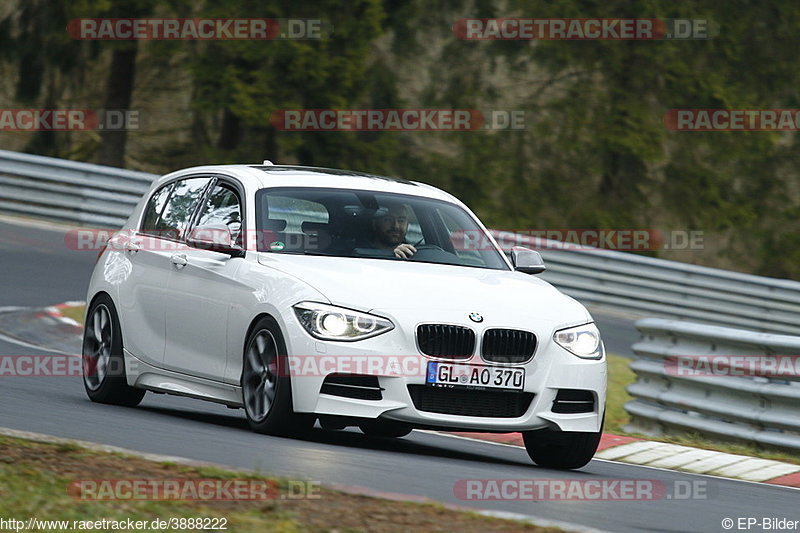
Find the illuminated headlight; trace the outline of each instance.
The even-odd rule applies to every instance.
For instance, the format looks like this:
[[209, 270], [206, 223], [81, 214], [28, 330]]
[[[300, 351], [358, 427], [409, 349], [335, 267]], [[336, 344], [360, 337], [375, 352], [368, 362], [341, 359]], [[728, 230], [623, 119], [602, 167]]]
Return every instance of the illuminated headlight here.
[[350, 341], [365, 339], [390, 331], [394, 326], [390, 321], [384, 318], [348, 309], [320, 303], [308, 302], [301, 302], [293, 307], [300, 322], [309, 333], [316, 338], [325, 340]]
[[554, 335], [555, 342], [578, 357], [588, 359], [601, 359], [604, 354], [604, 348], [599, 331], [594, 323], [587, 324], [558, 331]]

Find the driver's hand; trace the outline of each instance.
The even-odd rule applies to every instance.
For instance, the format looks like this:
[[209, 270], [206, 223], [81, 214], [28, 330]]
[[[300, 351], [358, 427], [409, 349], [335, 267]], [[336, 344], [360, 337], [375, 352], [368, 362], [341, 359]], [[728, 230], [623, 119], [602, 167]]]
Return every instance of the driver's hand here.
[[403, 243], [394, 248], [394, 253], [397, 258], [406, 259], [412, 257], [417, 250], [412, 244]]

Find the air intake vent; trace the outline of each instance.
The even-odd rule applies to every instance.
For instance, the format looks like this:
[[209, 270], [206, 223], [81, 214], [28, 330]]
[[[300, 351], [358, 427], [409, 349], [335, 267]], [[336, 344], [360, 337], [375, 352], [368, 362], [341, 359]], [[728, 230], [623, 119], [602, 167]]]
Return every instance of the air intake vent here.
[[382, 399], [382, 393], [377, 376], [372, 376], [345, 374], [333, 374], [326, 377], [321, 388], [321, 393], [336, 396], [365, 400], [372, 400], [377, 401]]
[[453, 415], [492, 418], [517, 418], [524, 415], [534, 397], [533, 393], [487, 391], [480, 391], [461, 389], [434, 387], [422, 385], [409, 385], [408, 389], [413, 402], [416, 408], [421, 411]]
[[468, 327], [454, 325], [432, 324], [424, 324], [417, 327], [417, 342], [419, 350], [424, 354], [430, 356], [451, 359], [467, 359], [471, 357], [475, 348], [475, 333]]
[[537, 344], [536, 336], [532, 332], [510, 329], [489, 329], [483, 335], [481, 351], [484, 360], [499, 363], [523, 363], [531, 359], [535, 352]]
[[594, 412], [595, 406], [594, 394], [589, 390], [565, 389], [560, 389], [557, 394], [552, 407], [552, 412], [557, 413], [589, 413]]

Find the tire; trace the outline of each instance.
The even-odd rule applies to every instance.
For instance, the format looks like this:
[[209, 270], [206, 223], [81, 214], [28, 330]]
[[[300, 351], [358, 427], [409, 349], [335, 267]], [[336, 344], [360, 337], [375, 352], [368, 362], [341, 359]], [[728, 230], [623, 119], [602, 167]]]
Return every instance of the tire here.
[[123, 341], [119, 318], [112, 300], [108, 295], [102, 294], [95, 299], [86, 315], [82, 351], [83, 383], [88, 397], [94, 402], [132, 407], [138, 405], [147, 391], [132, 387], [127, 384], [123, 351]]
[[286, 353], [285, 342], [276, 321], [271, 317], [263, 317], [254, 326], [245, 344], [241, 383], [244, 407], [249, 426], [255, 432], [273, 435], [295, 435], [311, 429], [316, 419], [314, 415], [293, 412], [291, 378], [282, 371], [289, 368], [285, 363]]
[[373, 437], [398, 438], [403, 437], [411, 433], [412, 427], [399, 422], [380, 420], [376, 420], [374, 421], [366, 422], [359, 425], [360, 430], [366, 435]]
[[523, 432], [523, 439], [527, 453], [533, 462], [542, 467], [563, 470], [579, 469], [589, 463], [595, 454], [599, 445], [603, 429], [602, 423], [600, 432], [567, 432], [555, 431], [547, 429]]

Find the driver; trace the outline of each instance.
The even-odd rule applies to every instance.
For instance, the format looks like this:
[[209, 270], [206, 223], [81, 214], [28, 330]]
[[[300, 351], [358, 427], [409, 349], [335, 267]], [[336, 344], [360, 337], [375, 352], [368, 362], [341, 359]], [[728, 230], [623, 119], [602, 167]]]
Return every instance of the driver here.
[[407, 259], [413, 256], [417, 250], [413, 245], [404, 242], [408, 228], [408, 208], [405, 204], [393, 203], [379, 209], [372, 221], [373, 231], [372, 247], [393, 252], [396, 258]]

